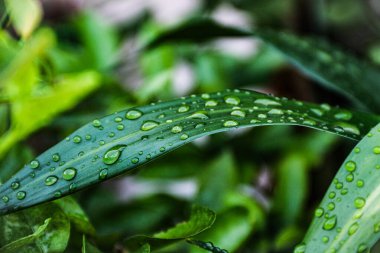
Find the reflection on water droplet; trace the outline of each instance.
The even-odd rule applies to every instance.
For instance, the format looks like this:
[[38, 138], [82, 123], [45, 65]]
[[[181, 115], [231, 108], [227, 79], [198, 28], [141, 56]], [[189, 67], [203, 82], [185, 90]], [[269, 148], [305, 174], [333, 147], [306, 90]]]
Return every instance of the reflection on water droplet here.
[[16, 198], [19, 200], [23, 200], [26, 196], [26, 192], [24, 191], [19, 191], [18, 193], [17, 191]]
[[172, 133], [179, 133], [184, 129], [180, 126], [174, 126], [171, 130]]
[[231, 120], [227, 120], [229, 121], [224, 122], [223, 126], [226, 127], [233, 127], [238, 126], [238, 122]]
[[294, 253], [305, 253], [306, 249], [306, 244], [304, 243], [300, 243], [302, 244], [297, 245], [294, 250]]
[[337, 220], [337, 216], [335, 215], [332, 216], [326, 219], [323, 225], [323, 229], [326, 230], [331, 230], [336, 226]]
[[145, 131], [149, 131], [149, 130], [153, 129], [159, 125], [159, 123], [154, 121], [146, 121], [146, 123], [145, 121], [141, 127], [141, 130]]
[[124, 125], [122, 124], [118, 124], [117, 126], [117, 130], [119, 130], [120, 131], [124, 129]]
[[134, 109], [135, 110], [130, 110], [126, 113], [125, 118], [129, 119], [130, 120], [134, 120], [140, 118], [143, 114], [143, 113], [139, 111]]
[[343, 111], [343, 110], [339, 112], [335, 114], [334, 113], [334, 118], [340, 120], [350, 120], [352, 117], [352, 113], [348, 111]]
[[68, 168], [64, 170], [63, 174], [62, 178], [63, 176], [63, 179], [69, 181], [74, 179], [77, 173], [77, 170], [76, 169], [71, 167], [72, 168]]
[[264, 98], [260, 99], [257, 99], [253, 102], [256, 104], [262, 105], [265, 106], [281, 106], [281, 103], [278, 102], [270, 99]]
[[373, 153], [377, 155], [380, 154], [380, 146], [377, 146], [373, 148]]
[[108, 171], [105, 167], [105, 169], [102, 169], [99, 173], [99, 179], [102, 180], [106, 179], [108, 175]]
[[208, 100], [207, 102], [206, 100], [205, 106], [208, 107], [213, 107], [218, 105], [218, 102], [214, 100]]
[[360, 135], [360, 130], [354, 125], [344, 122], [337, 122], [333, 125], [335, 126], [334, 130], [336, 128], [340, 128], [344, 130], [346, 132], [357, 135]]
[[50, 186], [55, 184], [58, 180], [59, 179], [55, 176], [50, 176], [46, 178], [45, 181], [45, 185]]
[[185, 140], [189, 138], [190, 137], [186, 134], [182, 134], [180, 137], [181, 140]]
[[354, 234], [355, 234], [359, 227], [359, 224], [357, 222], [353, 223], [349, 228], [348, 231], [348, 235], [350, 235], [350, 236]]
[[360, 208], [364, 207], [365, 203], [366, 203], [365, 199], [361, 197], [357, 197], [354, 201], [354, 204], [357, 209], [361, 209]]
[[345, 163], [345, 169], [350, 172], [352, 172], [356, 170], [356, 163], [353, 161], [349, 161]]
[[231, 112], [232, 117], [233, 116], [240, 117], [244, 118], [246, 115], [247, 114], [243, 111], [239, 110], [235, 110]]
[[131, 161], [133, 164], [137, 164], [139, 162], [139, 158], [137, 157], [135, 157], [131, 159]]
[[115, 122], [119, 123], [124, 119], [120, 117], [119, 117], [115, 117], [114, 120]]
[[324, 209], [322, 208], [317, 208], [315, 211], [314, 215], [317, 217], [321, 217], [324, 213]]
[[103, 157], [103, 162], [108, 165], [112, 165], [112, 164], [116, 163], [120, 156], [123, 150], [125, 149], [126, 145], [118, 145], [113, 147], [107, 151], [105, 153]]
[[20, 183], [18, 182], [12, 182], [11, 184], [11, 188], [14, 190], [18, 189], [20, 187]]
[[54, 162], [58, 162], [60, 159], [60, 157], [58, 153], [56, 153], [52, 155], [52, 159]]
[[79, 143], [80, 143], [82, 139], [81, 138], [81, 137], [77, 135], [73, 137], [73, 142], [78, 144]]
[[100, 127], [102, 125], [100, 121], [101, 120], [95, 119], [92, 123], [93, 126], [96, 127]]
[[238, 97], [234, 96], [226, 96], [224, 99], [224, 100], [227, 104], [234, 105], [239, 105], [240, 103], [240, 99]]
[[208, 116], [206, 111], [200, 111], [196, 112], [186, 118], [198, 119], [205, 120], [209, 119], [209, 116]]
[[31, 160], [30, 166], [33, 170], [34, 169], [38, 168], [40, 164], [37, 160], [33, 160], [32, 162]]
[[183, 105], [179, 107], [177, 111], [180, 113], [183, 113], [189, 111], [190, 107], [187, 105]]
[[320, 117], [323, 116], [324, 113], [319, 109], [315, 108], [310, 109], [311, 112], [315, 114], [315, 115]]
[[271, 109], [268, 113], [268, 114], [273, 115], [283, 115], [284, 114], [283, 110], [279, 109]]
[[8, 203], [9, 201], [9, 197], [8, 196], [4, 196], [3, 195], [2, 200], [4, 203]]

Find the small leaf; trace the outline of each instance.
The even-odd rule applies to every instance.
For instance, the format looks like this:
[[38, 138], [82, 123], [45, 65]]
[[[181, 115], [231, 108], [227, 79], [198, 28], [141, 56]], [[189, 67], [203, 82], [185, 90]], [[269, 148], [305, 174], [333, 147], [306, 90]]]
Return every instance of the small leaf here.
[[162, 232], [157, 233], [150, 237], [148, 236], [135, 236], [130, 238], [125, 241], [127, 247], [132, 250], [135, 250], [149, 243], [151, 251], [152, 250], [158, 249], [182, 240], [196, 235], [207, 229], [214, 223], [215, 219], [215, 213], [208, 209], [200, 206], [194, 206], [192, 209], [191, 215], [189, 220], [178, 224], [174, 227]]
[[10, 13], [11, 20], [12, 20], [16, 30], [24, 39], [29, 37], [33, 31], [39, 24], [42, 18], [42, 10], [41, 3], [37, 0], [21, 0], [17, 1], [11, 0], [5, 0]]
[[304, 248], [304, 252], [367, 252], [380, 237], [380, 208], [378, 202], [380, 191], [379, 181], [380, 177], [380, 124], [370, 131], [368, 135], [364, 137], [348, 156], [339, 170], [328, 190], [322, 202], [316, 210], [314, 219], [302, 244], [297, 247]]
[[[200, 137], [241, 127], [271, 125], [299, 125], [333, 133], [352, 139], [358, 140], [373, 126], [379, 121], [378, 116], [357, 112], [352, 112], [324, 105], [321, 106], [309, 103], [273, 97], [255, 92], [238, 90], [228, 91], [200, 95], [129, 109], [100, 119], [96, 119], [70, 135], [66, 139], [38, 157], [21, 170], [10, 180], [0, 186], [0, 198], [5, 197], [9, 198], [8, 202], [0, 203], [0, 213], [6, 213], [70, 194], [80, 189], [128, 171], [157, 157]], [[14, 181], [21, 183], [16, 192], [11, 186]], [[341, 119], [342, 114], [346, 115], [345, 119]], [[20, 192], [24, 192], [23, 196], [18, 196]], [[37, 103], [41, 107], [45, 103]]]
[[189, 242], [188, 243], [198, 246], [198, 247], [213, 253], [228, 253], [228, 251], [220, 248], [216, 246], [211, 242], [204, 242], [199, 240], [189, 239], [185, 241]]

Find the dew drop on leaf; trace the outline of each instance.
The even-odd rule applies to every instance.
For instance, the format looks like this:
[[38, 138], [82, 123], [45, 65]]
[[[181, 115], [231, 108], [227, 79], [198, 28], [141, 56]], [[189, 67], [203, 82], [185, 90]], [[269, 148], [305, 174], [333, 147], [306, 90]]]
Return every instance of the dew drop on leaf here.
[[60, 157], [58, 153], [56, 153], [52, 155], [52, 159], [54, 162], [58, 162], [60, 159]]
[[323, 229], [326, 230], [331, 230], [336, 226], [337, 220], [337, 216], [335, 215], [332, 216], [326, 219], [323, 225]]
[[74, 136], [73, 138], [73, 142], [78, 144], [79, 143], [80, 143], [82, 139], [81, 138], [81, 137], [77, 135], [78, 136]]
[[208, 100], [207, 102], [206, 100], [205, 106], [208, 107], [213, 107], [218, 105], [218, 102], [214, 100]]
[[171, 130], [172, 133], [180, 133], [181, 132], [183, 128], [180, 126], [174, 126]]
[[233, 127], [238, 126], [238, 122], [231, 120], [227, 120], [229, 121], [224, 122], [223, 126], [226, 127]]
[[35, 160], [34, 160], [30, 162], [30, 166], [33, 170], [34, 169], [38, 168], [40, 164], [39, 161]]
[[205, 120], [209, 119], [209, 115], [208, 117], [207, 112], [203, 111], [200, 111], [196, 112], [186, 118], [198, 119]]
[[8, 203], [9, 201], [9, 197], [8, 196], [4, 196], [3, 195], [2, 200], [4, 203]]
[[45, 180], [45, 185], [50, 186], [55, 184], [58, 180], [59, 179], [55, 176], [48, 176]]
[[18, 189], [20, 187], [20, 183], [18, 182], [12, 182], [11, 184], [11, 188], [14, 190]]
[[159, 123], [154, 121], [146, 121], [146, 123], [145, 121], [141, 127], [141, 130], [145, 131], [149, 131], [149, 130], [153, 129], [159, 125]]
[[257, 99], [253, 102], [256, 104], [262, 105], [265, 106], [281, 106], [281, 103], [278, 102], [270, 99], [264, 98], [260, 99]]
[[341, 111], [339, 112], [335, 114], [334, 113], [334, 118], [338, 120], [350, 120], [352, 117], [352, 113], [348, 111]]
[[183, 113], [189, 111], [190, 107], [187, 105], [183, 105], [179, 107], [177, 111], [180, 113]]
[[130, 120], [134, 120], [140, 118], [143, 114], [143, 113], [137, 110], [131, 110], [127, 112], [125, 116], [126, 118]]
[[377, 155], [380, 154], [380, 146], [377, 146], [373, 148], [373, 153]]
[[359, 227], [359, 224], [357, 222], [353, 223], [349, 228], [348, 231], [348, 235], [350, 235], [350, 236], [354, 234], [355, 234]]
[[95, 127], [100, 127], [102, 125], [100, 121], [101, 120], [96, 119], [94, 121], [93, 119], [92, 125]]
[[230, 115], [233, 116], [244, 118], [246, 115], [247, 114], [243, 111], [239, 110], [233, 110]]
[[63, 173], [63, 179], [69, 181], [74, 179], [77, 173], [77, 170], [74, 168], [68, 168], [64, 170]]
[[224, 100], [227, 104], [234, 105], [239, 105], [240, 103], [240, 99], [238, 97], [234, 96], [226, 96], [224, 99]]
[[314, 215], [317, 217], [321, 217], [324, 213], [324, 209], [322, 208], [317, 208], [315, 211]]
[[189, 138], [190, 137], [186, 134], [182, 134], [180, 137], [181, 140], [185, 140]]
[[131, 161], [133, 164], [137, 164], [139, 162], [139, 158], [137, 157], [135, 157], [131, 159]]
[[19, 191], [18, 193], [17, 191], [16, 198], [19, 200], [23, 200], [26, 196], [26, 192], [24, 191]]
[[116, 163], [125, 147], [127, 147], [124, 145], [120, 145], [113, 147], [107, 151], [105, 153], [103, 157], [103, 163], [108, 164], [106, 165], [111, 165], [115, 163]]
[[365, 203], [366, 203], [365, 199], [361, 197], [357, 197], [354, 201], [354, 204], [357, 209], [361, 209], [360, 208], [364, 207]]
[[268, 114], [273, 115], [283, 115], [284, 114], [283, 110], [279, 109], [271, 109], [268, 113]]
[[306, 250], [306, 244], [304, 243], [300, 243], [302, 244], [297, 245], [294, 250], [294, 253], [304, 253]]
[[353, 161], [349, 161], [345, 163], [345, 169], [350, 172], [352, 172], [356, 170], [356, 163]]
[[108, 169], [104, 168], [106, 169], [102, 169], [99, 173], [99, 179], [102, 180], [106, 179], [108, 175]]

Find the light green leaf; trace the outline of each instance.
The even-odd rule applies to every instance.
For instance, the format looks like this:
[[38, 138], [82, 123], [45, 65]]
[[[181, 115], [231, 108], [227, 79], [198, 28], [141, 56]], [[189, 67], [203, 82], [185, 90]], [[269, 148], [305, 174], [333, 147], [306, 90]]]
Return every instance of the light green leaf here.
[[[46, 253], [63, 252], [67, 245], [70, 233], [70, 224], [69, 220], [59, 207], [52, 203], [48, 203], [43, 205], [19, 212], [0, 217], [0, 246], [9, 245], [16, 245], [17, 241], [30, 235], [36, 233], [37, 230], [38, 234], [28, 245], [19, 245], [16, 252], [21, 253]], [[39, 229], [46, 219], [50, 219], [49, 223], [46, 228], [42, 227], [43, 231], [38, 231]]]
[[5, 253], [18, 252], [20, 249], [21, 248], [26, 246], [34, 242], [46, 229], [51, 219], [52, 218], [49, 218], [45, 220], [43, 225], [39, 226], [36, 231], [32, 234], [19, 239], [8, 244], [0, 248], [0, 252]]
[[352, 151], [342, 165], [329, 188], [322, 202], [315, 212], [315, 216], [303, 243], [296, 248], [295, 252], [367, 252], [372, 245], [380, 238], [380, 211], [378, 203], [380, 192], [379, 182], [380, 170], [380, 124], [379, 124], [369, 132]]
[[42, 18], [42, 7], [40, 1], [36, 0], [16, 0], [18, 1], [10, 0], [6, 0], [6, 4], [9, 11], [11, 19], [14, 25], [16, 30], [24, 39], [29, 37], [37, 26], [38, 26]]
[[191, 214], [189, 220], [178, 224], [174, 227], [162, 232], [157, 233], [150, 237], [148, 236], [135, 236], [130, 238], [125, 241], [125, 245], [132, 250], [136, 250], [145, 245], [149, 244], [151, 250], [162, 248], [169, 245], [187, 238], [192, 237], [198, 234], [211, 227], [215, 220], [215, 213], [209, 209], [199, 206], [193, 206]]
[[148, 253], [152, 252], [150, 250], [150, 246], [149, 244], [145, 244], [137, 250], [136, 253]]
[[[351, 139], [358, 140], [372, 127], [379, 121], [378, 116], [357, 112], [353, 112], [324, 105], [320, 106], [314, 104], [274, 97], [250, 91], [234, 90], [189, 97], [135, 108], [126, 111], [122, 111], [87, 124], [69, 136], [63, 141], [38, 157], [32, 162], [28, 164], [11, 179], [0, 187], [0, 197], [8, 196], [9, 202], [0, 204], [0, 213], [7, 213], [13, 211], [15, 207], [23, 208], [70, 194], [80, 189], [128, 171], [161, 155], [185, 144], [199, 137], [242, 127], [268, 125], [298, 125], [317, 129], [337, 134]], [[20, 183], [20, 187], [15, 191], [11, 188], [11, 184], [16, 181]], [[25, 192], [25, 198], [18, 199], [19, 192]], [[29, 173], [34, 173], [32, 178]], [[51, 167], [55, 168], [52, 173]]]

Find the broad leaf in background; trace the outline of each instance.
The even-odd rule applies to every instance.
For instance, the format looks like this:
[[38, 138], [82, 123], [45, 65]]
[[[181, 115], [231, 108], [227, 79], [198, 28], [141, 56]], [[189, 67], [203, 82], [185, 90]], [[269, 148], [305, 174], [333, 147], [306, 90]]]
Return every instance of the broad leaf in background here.
[[130, 238], [125, 241], [125, 244], [127, 248], [133, 251], [137, 250], [141, 248], [146, 248], [146, 244], [150, 245], [150, 250], [155, 250], [197, 235], [198, 234], [211, 227], [215, 220], [215, 213], [209, 209], [204, 207], [198, 206], [193, 206], [189, 220], [178, 224], [174, 227], [162, 232], [157, 233], [150, 237], [148, 236], [135, 236]]
[[380, 124], [377, 124], [360, 142], [351, 152], [339, 170], [328, 190], [322, 202], [315, 211], [315, 216], [303, 243], [296, 248], [295, 252], [368, 252], [369, 250], [380, 237], [380, 209], [378, 203], [380, 192], [379, 184], [380, 172]]
[[[67, 245], [70, 233], [70, 223], [68, 218], [58, 206], [53, 203], [48, 203], [41, 206], [32, 208], [27, 210], [0, 217], [0, 247], [8, 247], [13, 244], [14, 245], [21, 240], [35, 233], [39, 229], [44, 229], [38, 233], [38, 236], [33, 236], [33, 241], [25, 241], [29, 245], [20, 245], [16, 252], [21, 253], [42, 253], [63, 252]], [[49, 218], [49, 222], [46, 228], [40, 226]], [[10, 234], [9, 231], [13, 231]]]
[[[353, 112], [324, 105], [320, 106], [314, 104], [270, 96], [250, 91], [234, 90], [228, 91], [192, 96], [166, 102], [160, 102], [119, 112], [101, 119], [96, 119], [70, 135], [66, 139], [38, 157], [26, 166], [11, 179], [0, 187], [0, 197], [7, 200], [0, 204], [0, 213], [6, 213], [70, 194], [78, 190], [130, 170], [163, 154], [200, 137], [241, 127], [267, 125], [299, 125], [333, 133], [352, 139], [358, 140], [372, 127], [379, 121], [378, 116], [357, 112]], [[16, 182], [18, 187], [12, 187]]]
[[209, 19], [201, 19], [195, 21], [193, 20], [168, 30], [159, 35], [148, 43], [146, 47], [148, 49], [154, 48], [162, 44], [182, 41], [191, 42], [204, 42], [223, 37], [230, 37], [255, 36], [260, 38], [265, 42], [270, 44], [280, 51], [289, 58], [290, 62], [310, 77], [331, 88], [345, 95], [358, 104], [365, 107], [369, 110], [380, 112], [380, 102], [375, 91], [379, 90], [380, 86], [378, 82], [380, 78], [380, 70], [370, 64], [360, 60], [353, 56], [329, 44], [321, 39], [305, 38], [300, 38], [289, 33], [260, 29], [254, 32], [244, 31], [237, 28], [224, 26]]
[[36, 0], [25, 0], [19, 1], [9, 0], [5, 0], [8, 9], [10, 14], [11, 19], [14, 25], [16, 30], [24, 39], [30, 36], [35, 28], [37, 27], [42, 18], [42, 9], [40, 1]]

